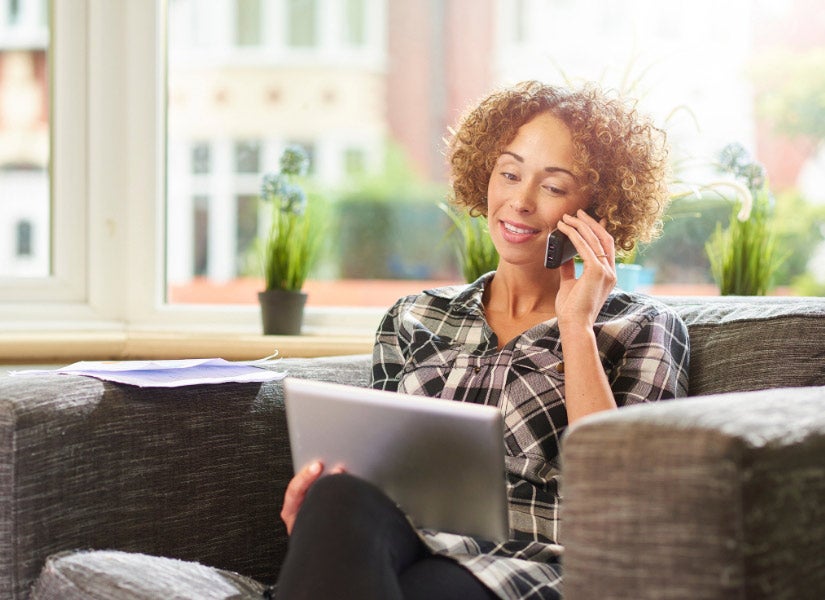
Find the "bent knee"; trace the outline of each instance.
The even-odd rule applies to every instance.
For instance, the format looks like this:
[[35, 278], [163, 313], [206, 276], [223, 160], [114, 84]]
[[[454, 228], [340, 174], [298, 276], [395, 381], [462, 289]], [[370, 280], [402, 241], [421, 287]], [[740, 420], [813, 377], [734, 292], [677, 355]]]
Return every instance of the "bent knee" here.
[[378, 496], [383, 494], [377, 487], [363, 479], [348, 473], [338, 473], [323, 476], [314, 483], [308, 492], [305, 503], [320, 504], [332, 503], [338, 509], [356, 509], [375, 501]]

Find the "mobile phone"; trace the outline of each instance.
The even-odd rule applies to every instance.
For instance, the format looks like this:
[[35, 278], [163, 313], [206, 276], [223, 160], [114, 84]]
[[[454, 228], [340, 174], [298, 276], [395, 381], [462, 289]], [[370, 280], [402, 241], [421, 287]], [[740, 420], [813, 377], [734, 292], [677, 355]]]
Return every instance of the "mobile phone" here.
[[[557, 229], [549, 234], [547, 241], [545, 256], [545, 268], [554, 269], [573, 258], [577, 255], [577, 250], [566, 234]], [[594, 209], [590, 206], [586, 211], [591, 217], [596, 218]]]

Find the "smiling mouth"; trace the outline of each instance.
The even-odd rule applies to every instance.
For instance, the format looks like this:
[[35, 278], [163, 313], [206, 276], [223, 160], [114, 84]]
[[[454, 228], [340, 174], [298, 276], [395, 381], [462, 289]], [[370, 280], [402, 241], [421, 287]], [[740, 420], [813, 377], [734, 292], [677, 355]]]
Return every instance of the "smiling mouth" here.
[[534, 229], [529, 228], [519, 227], [507, 222], [503, 221], [502, 222], [504, 229], [512, 233], [522, 235], [539, 233], [540, 230]]

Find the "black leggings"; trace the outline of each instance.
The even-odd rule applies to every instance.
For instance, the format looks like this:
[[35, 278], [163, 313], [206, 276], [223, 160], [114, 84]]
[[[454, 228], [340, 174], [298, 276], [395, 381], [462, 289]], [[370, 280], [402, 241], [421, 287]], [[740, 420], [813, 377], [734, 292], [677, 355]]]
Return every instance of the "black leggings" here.
[[332, 598], [338, 599], [379, 600], [446, 599], [489, 600], [497, 597], [466, 569], [450, 559], [433, 555], [421, 541], [405, 516], [388, 497], [376, 487], [352, 475], [339, 474], [321, 477], [310, 489], [297, 516], [277, 587], [277, 597], [289, 600]]

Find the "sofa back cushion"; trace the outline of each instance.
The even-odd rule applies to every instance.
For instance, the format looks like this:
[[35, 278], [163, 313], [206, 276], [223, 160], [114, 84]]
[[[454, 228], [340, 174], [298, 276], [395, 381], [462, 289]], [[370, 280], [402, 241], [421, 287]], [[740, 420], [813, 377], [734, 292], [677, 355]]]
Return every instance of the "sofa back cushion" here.
[[775, 297], [681, 297], [663, 299], [675, 308], [690, 329], [691, 355], [689, 390], [691, 396], [738, 391], [746, 391], [780, 387], [818, 386], [825, 385], [825, 298]]

